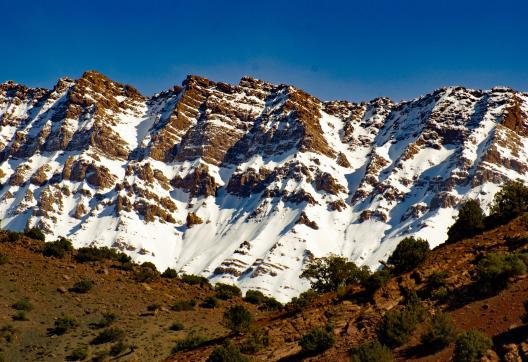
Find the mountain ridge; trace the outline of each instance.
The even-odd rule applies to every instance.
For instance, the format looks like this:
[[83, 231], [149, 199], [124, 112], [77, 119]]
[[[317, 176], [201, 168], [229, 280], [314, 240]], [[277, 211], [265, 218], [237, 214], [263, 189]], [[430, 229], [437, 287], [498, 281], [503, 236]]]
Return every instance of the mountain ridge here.
[[259, 289], [285, 301], [309, 286], [297, 277], [308, 259], [333, 252], [373, 267], [390, 253], [400, 239], [409, 234], [427, 238], [433, 247], [441, 243], [461, 201], [476, 197], [486, 209], [500, 185], [509, 180], [526, 179], [528, 148], [528, 95], [502, 86], [483, 91], [456, 87], [445, 87], [409, 101], [394, 102], [384, 96], [367, 102], [322, 101], [295, 87], [243, 77], [237, 86], [190, 75], [180, 85], [150, 97], [142, 96], [135, 88], [112, 81], [98, 72], [88, 71], [78, 81], [62, 77], [53, 89], [30, 88], [10, 82], [0, 84], [0, 183], [0, 212], [3, 227], [18, 230], [36, 225], [51, 237], [70, 236], [76, 246], [94, 244], [118, 247], [141, 261], [152, 261], [161, 269], [172, 265], [185, 272], [207, 275], [214, 281], [234, 282], [244, 289]]

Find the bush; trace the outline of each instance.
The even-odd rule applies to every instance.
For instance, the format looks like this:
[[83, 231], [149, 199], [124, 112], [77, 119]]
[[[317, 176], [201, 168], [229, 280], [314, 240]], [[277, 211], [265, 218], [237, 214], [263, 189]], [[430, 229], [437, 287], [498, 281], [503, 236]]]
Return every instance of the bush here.
[[201, 287], [208, 286], [210, 287], [210, 283], [208, 279], [205, 277], [194, 275], [187, 274], [183, 274], [181, 278], [182, 282], [183, 282], [190, 285], [200, 285]]
[[388, 283], [392, 276], [388, 269], [384, 268], [373, 273], [364, 280], [362, 284], [368, 294], [372, 295], [379, 289]]
[[0, 253], [0, 265], [3, 265], [7, 263], [8, 261], [8, 256], [6, 254], [2, 253]]
[[310, 289], [302, 293], [297, 297], [293, 297], [289, 303], [288, 302], [287, 306], [295, 311], [299, 311], [306, 307], [313, 301], [314, 301], [318, 294], [314, 291]]
[[406, 272], [411, 270], [418, 266], [429, 255], [430, 249], [428, 242], [423, 239], [411, 237], [407, 237], [400, 241], [400, 242], [392, 254], [386, 261], [394, 267], [394, 271], [398, 274]]
[[172, 304], [171, 309], [175, 311], [186, 311], [193, 310], [196, 305], [196, 300], [194, 299], [189, 299], [191, 300], [186, 300], [176, 301], [176, 302]]
[[248, 357], [243, 355], [233, 342], [229, 341], [222, 346], [217, 347], [211, 354], [208, 358], [206, 362], [249, 362], [250, 360]]
[[176, 270], [171, 268], [167, 268], [161, 275], [162, 278], [173, 279], [178, 277], [178, 274]]
[[22, 234], [21, 233], [7, 230], [5, 232], [5, 238], [2, 239], [2, 242], [8, 242], [13, 243], [19, 240]]
[[421, 340], [422, 344], [427, 347], [433, 350], [439, 350], [445, 347], [455, 340], [456, 334], [456, 328], [451, 318], [447, 314], [443, 313], [437, 313], [431, 320], [428, 327], [427, 331], [422, 335]]
[[492, 340], [488, 337], [480, 332], [475, 330], [471, 330], [459, 335], [456, 340], [453, 358], [454, 362], [477, 362], [486, 352], [486, 351], [492, 347]]
[[45, 240], [45, 236], [43, 232], [39, 229], [35, 227], [32, 228], [24, 232], [25, 236], [26, 236], [32, 239], [39, 240], [44, 242]]
[[312, 329], [307, 333], [301, 337], [299, 341], [299, 345], [300, 345], [303, 353], [309, 355], [313, 355], [320, 354], [334, 345], [335, 339], [333, 333], [327, 329], [317, 327]]
[[57, 319], [54, 324], [53, 332], [58, 335], [62, 335], [78, 326], [78, 322], [73, 318], [69, 317], [62, 317], [58, 319]]
[[528, 188], [521, 182], [518, 181], [509, 182], [501, 188], [502, 189], [496, 193], [490, 211], [490, 219], [492, 226], [508, 222], [522, 213], [528, 210]]
[[202, 345], [208, 341], [208, 339], [200, 335], [194, 334], [195, 333], [190, 333], [183, 339], [177, 340], [175, 345], [172, 350], [172, 353], [176, 353], [185, 350], [196, 348]]
[[464, 239], [469, 238], [482, 232], [485, 227], [485, 216], [478, 201], [474, 200], [469, 200], [463, 204], [459, 211], [456, 221], [449, 229], [447, 234], [448, 236], [447, 243], [455, 242]]
[[25, 297], [12, 304], [12, 308], [16, 310], [23, 311], [30, 311], [33, 309], [33, 305], [32, 304], [27, 297]]
[[253, 319], [251, 314], [244, 306], [240, 305], [235, 305], [224, 312], [223, 318], [225, 326], [231, 330], [236, 333], [241, 333], [247, 331], [249, 328]]
[[525, 311], [524, 315], [521, 318], [523, 323], [528, 324], [528, 300], [526, 300], [523, 305], [525, 310]]
[[263, 302], [266, 297], [262, 292], [255, 290], [248, 290], [245, 295], [244, 300], [245, 301], [252, 304], [259, 305]]
[[147, 306], [147, 310], [152, 312], [160, 309], [161, 305], [158, 303], [153, 303]]
[[45, 244], [42, 252], [44, 256], [48, 257], [52, 257], [63, 258], [67, 252], [73, 251], [73, 246], [70, 240], [62, 237], [57, 240], [52, 242], [49, 242]]
[[490, 294], [497, 291], [498, 287], [500, 289], [506, 287], [510, 277], [518, 275], [526, 274], [527, 268], [521, 258], [516, 254], [508, 254], [490, 253], [481, 259], [477, 264], [477, 281], [479, 285], [481, 293], [485, 294]]
[[214, 308], [218, 306], [218, 300], [217, 298], [213, 296], [210, 296], [206, 298], [205, 299], [200, 305], [201, 307], [206, 308], [210, 308], [210, 309]]
[[389, 362], [393, 361], [392, 353], [390, 349], [379, 342], [380, 341], [375, 340], [375, 341], [365, 343], [356, 348], [351, 351], [351, 362]]
[[232, 298], [241, 296], [241, 290], [237, 287], [238, 286], [221, 283], [217, 283], [214, 288], [214, 289], [216, 293], [216, 297], [223, 300], [228, 300]]
[[112, 313], [104, 313], [103, 312], [102, 317], [99, 321], [100, 322], [95, 323], [95, 326], [98, 328], [104, 328], [108, 327], [117, 321], [118, 318], [116, 314]]
[[27, 316], [27, 315], [26, 311], [22, 310], [19, 311], [18, 310], [12, 318], [14, 321], [28, 321], [29, 319]]
[[261, 310], [269, 311], [273, 311], [281, 309], [283, 307], [282, 303], [281, 303], [274, 298], [272, 297], [265, 297], [264, 301], [262, 303], [259, 308]]
[[92, 247], [84, 247], [77, 249], [77, 253], [75, 256], [76, 261], [81, 263], [90, 262], [100, 262], [106, 260], [110, 260], [117, 261], [124, 264], [130, 262], [131, 258], [127, 255], [114, 249], [106, 247]]
[[140, 267], [135, 273], [135, 279], [139, 282], [151, 282], [156, 280], [159, 279], [160, 275], [159, 271], [156, 268], [153, 263], [148, 262], [144, 262]]
[[428, 278], [427, 283], [430, 288], [435, 289], [445, 286], [447, 277], [448, 277], [448, 273], [445, 271], [434, 271]]
[[66, 358], [69, 361], [80, 361], [85, 360], [88, 356], [88, 352], [86, 348], [84, 347], [79, 347], [72, 351]]
[[356, 264], [350, 261], [346, 258], [335, 255], [331, 255], [323, 258], [317, 258], [309, 262], [300, 276], [300, 278], [308, 279], [311, 284], [311, 288], [315, 291], [320, 293], [336, 291], [341, 286], [357, 283], [365, 279], [370, 273], [368, 267], [359, 268]]
[[93, 282], [89, 280], [82, 280], [77, 282], [76, 282], [73, 287], [69, 289], [69, 291], [82, 294], [86, 293], [92, 289], [93, 287]]
[[420, 315], [412, 308], [407, 307], [402, 310], [393, 310], [389, 311], [385, 314], [377, 328], [378, 339], [384, 344], [392, 348], [397, 347], [407, 342], [409, 338], [416, 328], [417, 325], [420, 320]]
[[269, 345], [269, 335], [262, 330], [258, 329], [251, 331], [249, 335], [242, 344], [241, 349], [242, 352], [248, 354], [254, 354], [263, 348]]
[[176, 322], [170, 325], [169, 330], [174, 331], [180, 331], [184, 329], [184, 325], [182, 323]]
[[107, 328], [102, 331], [92, 340], [91, 344], [95, 344], [95, 345], [107, 343], [112, 342], [119, 340], [124, 337], [125, 333], [122, 329], [112, 327], [108, 328]]
[[109, 353], [112, 356], [117, 356], [121, 354], [126, 351], [129, 347], [129, 346], [122, 341], [118, 341], [118, 342], [111, 346]]

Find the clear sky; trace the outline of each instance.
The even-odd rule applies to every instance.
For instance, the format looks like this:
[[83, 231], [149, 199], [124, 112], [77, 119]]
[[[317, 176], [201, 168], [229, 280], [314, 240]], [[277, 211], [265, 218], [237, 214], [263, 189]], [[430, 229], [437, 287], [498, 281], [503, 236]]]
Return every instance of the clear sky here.
[[148, 95], [180, 83], [187, 74], [199, 74], [218, 81], [236, 82], [245, 74], [274, 82], [293, 84], [323, 99], [364, 100], [383, 95], [397, 100], [410, 98], [444, 85], [461, 85], [484, 88], [503, 84], [524, 91], [528, 91], [528, 2], [524, 0], [457, 0], [425, 0], [313, 1], [284, 0], [280, 1], [224, 0], [149, 1], [0, 0], [0, 82], [10, 79], [32, 86], [51, 87], [60, 76], [79, 77], [84, 70], [97, 69], [116, 81], [133, 84], [143, 93]]

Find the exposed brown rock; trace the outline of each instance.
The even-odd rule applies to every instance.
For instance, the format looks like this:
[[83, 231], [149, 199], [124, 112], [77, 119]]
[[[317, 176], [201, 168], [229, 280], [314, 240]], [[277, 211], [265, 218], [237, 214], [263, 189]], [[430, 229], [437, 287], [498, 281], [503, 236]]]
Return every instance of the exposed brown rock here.
[[324, 172], [316, 175], [315, 181], [315, 189], [319, 191], [320, 190], [324, 191], [329, 194], [336, 195], [342, 192], [346, 192], [346, 189], [335, 180], [329, 173]]
[[38, 167], [40, 168], [34, 173], [30, 179], [30, 182], [35, 185], [40, 186], [44, 185], [48, 180], [49, 179], [46, 173], [50, 171], [51, 169], [52, 168], [48, 165], [43, 165], [45, 166]]
[[190, 228], [194, 225], [201, 224], [203, 223], [203, 220], [199, 217], [193, 212], [189, 212], [186, 219], [186, 224], [188, 228]]
[[174, 178], [171, 182], [172, 185], [177, 188], [181, 188], [190, 193], [191, 197], [206, 196], [215, 196], [217, 187], [214, 177], [209, 175], [208, 170], [208, 166], [201, 164], [192, 171], [187, 174], [183, 179], [178, 176]]
[[298, 220], [297, 219], [297, 224], [302, 224], [307, 226], [315, 230], [318, 230], [319, 228], [316, 222], [314, 221], [309, 220], [309, 219], [305, 212], [303, 211], [300, 216]]

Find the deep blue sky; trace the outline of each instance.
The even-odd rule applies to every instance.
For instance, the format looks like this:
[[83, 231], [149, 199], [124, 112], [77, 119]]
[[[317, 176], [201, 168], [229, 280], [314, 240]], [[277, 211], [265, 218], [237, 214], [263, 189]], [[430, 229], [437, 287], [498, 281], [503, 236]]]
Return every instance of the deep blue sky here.
[[390, 96], [396, 100], [410, 98], [444, 85], [460, 85], [488, 88], [494, 85], [507, 85], [523, 91], [528, 90], [528, 7], [526, 0], [478, 1], [471, 0], [445, 1], [440, 0], [298, 1], [291, 0], [273, 1], [155, 1], [72, 1], [36, 0], [30, 1], [0, 0], [1, 25], [0, 30], [0, 82], [9, 79], [32, 86], [51, 87], [60, 76], [79, 77], [85, 69], [97, 69], [115, 80], [133, 85], [147, 95], [180, 83], [187, 73], [199, 74], [220, 81], [236, 82], [245, 74], [275, 82], [294, 84], [323, 99], [363, 100], [382, 95]]

